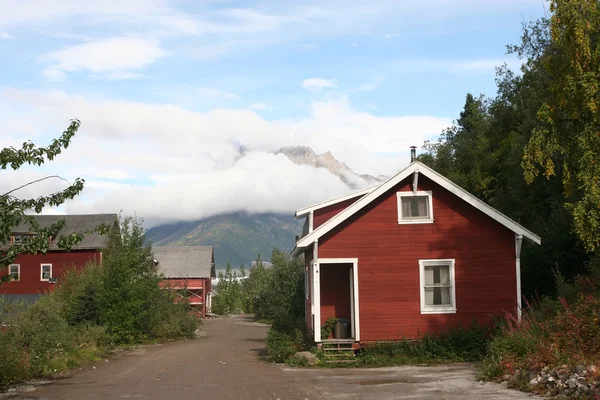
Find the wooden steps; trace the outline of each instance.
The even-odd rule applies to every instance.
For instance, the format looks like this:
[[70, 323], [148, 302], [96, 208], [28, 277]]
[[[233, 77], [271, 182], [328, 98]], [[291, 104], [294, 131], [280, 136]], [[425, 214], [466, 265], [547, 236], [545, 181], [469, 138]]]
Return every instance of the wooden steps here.
[[355, 352], [353, 346], [353, 342], [343, 341], [328, 341], [323, 343], [321, 349], [324, 354], [324, 362], [332, 364], [343, 363], [351, 363], [356, 361]]

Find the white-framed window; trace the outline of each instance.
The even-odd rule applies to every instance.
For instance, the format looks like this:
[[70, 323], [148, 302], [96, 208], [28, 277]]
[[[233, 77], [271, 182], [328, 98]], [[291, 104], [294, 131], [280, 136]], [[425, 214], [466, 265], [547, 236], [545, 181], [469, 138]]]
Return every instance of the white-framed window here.
[[19, 281], [20, 279], [20, 265], [18, 264], [12, 264], [10, 265], [9, 266], [9, 270], [10, 280], [13, 281]]
[[397, 192], [398, 222], [400, 224], [433, 223], [432, 191], [418, 191], [414, 193], [410, 191]]
[[49, 281], [52, 276], [52, 264], [41, 264], [41, 281]]
[[419, 260], [420, 275], [421, 305], [421, 314], [456, 313], [455, 278], [455, 259], [437, 259], [435, 260]]

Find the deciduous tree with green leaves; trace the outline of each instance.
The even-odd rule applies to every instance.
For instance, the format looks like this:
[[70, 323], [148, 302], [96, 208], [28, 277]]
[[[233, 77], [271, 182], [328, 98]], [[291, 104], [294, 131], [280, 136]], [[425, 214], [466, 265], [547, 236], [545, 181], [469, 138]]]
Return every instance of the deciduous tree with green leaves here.
[[[574, 228], [589, 252], [600, 248], [600, 2], [596, 0], [550, 0], [550, 39], [537, 61], [540, 69], [548, 78], [548, 96], [538, 110], [537, 115], [538, 122], [526, 147], [522, 164], [527, 182], [532, 182], [537, 175], [541, 173], [549, 178], [557, 173], [557, 168], [561, 168], [567, 208], [571, 211], [574, 221]], [[530, 54], [540, 51], [534, 41], [524, 41], [520, 49], [523, 53]]]
[[[24, 253], [31, 254], [47, 252], [51, 241], [64, 225], [64, 220], [47, 227], [42, 227], [37, 223], [32, 214], [39, 213], [47, 206], [58, 206], [80, 194], [84, 187], [84, 180], [78, 178], [66, 188], [61, 191], [33, 199], [18, 198], [18, 191], [26, 187], [48, 179], [64, 179], [57, 175], [49, 175], [33, 181], [27, 182], [0, 195], [0, 244], [5, 246], [10, 244], [11, 235], [15, 227], [23, 224], [29, 226], [29, 231], [36, 233], [21, 243], [11, 245], [6, 249], [0, 252], [0, 272], [14, 261], [18, 254]], [[0, 169], [4, 170], [11, 169], [17, 171], [26, 164], [40, 166], [50, 161], [67, 149], [80, 126], [80, 120], [72, 120], [69, 126], [58, 139], [54, 139], [47, 147], [38, 147], [30, 141], [24, 142], [21, 148], [9, 147], [0, 150]], [[58, 247], [67, 250], [73, 247], [83, 239], [83, 233], [75, 233], [59, 237]], [[96, 230], [101, 233], [105, 233], [109, 227], [99, 226]], [[9, 280], [10, 276], [6, 275], [0, 279], [0, 283]]]
[[543, 179], [535, 179], [528, 184], [524, 178], [523, 162], [526, 145], [531, 142], [533, 132], [539, 125], [538, 110], [552, 98], [553, 77], [548, 74], [542, 62], [546, 56], [554, 51], [550, 29], [550, 22], [546, 17], [536, 21], [524, 24], [521, 44], [508, 46], [508, 52], [519, 57], [524, 62], [520, 73], [512, 71], [505, 65], [497, 69], [497, 96], [490, 98], [467, 95], [464, 108], [454, 126], [444, 131], [437, 142], [425, 144], [426, 153], [419, 156], [421, 160], [494, 207], [538, 234], [542, 237], [542, 246], [524, 244], [522, 255], [523, 292], [525, 296], [552, 294], [556, 289], [553, 271], [557, 271], [567, 279], [586, 272], [592, 253], [586, 253], [581, 237], [577, 232], [569, 204], [572, 199], [565, 196], [563, 163], [556, 162], [553, 176]]

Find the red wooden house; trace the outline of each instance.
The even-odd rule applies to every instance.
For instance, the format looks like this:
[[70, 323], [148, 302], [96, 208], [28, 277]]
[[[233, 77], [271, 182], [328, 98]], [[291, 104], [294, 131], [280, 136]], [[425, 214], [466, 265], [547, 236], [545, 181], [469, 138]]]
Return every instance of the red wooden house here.
[[[11, 265], [0, 270], [0, 275], [11, 274], [11, 280], [4, 284], [0, 285], [0, 296], [11, 299], [34, 301], [42, 294], [52, 289], [54, 284], [58, 282], [69, 268], [81, 268], [89, 262], [102, 262], [102, 250], [108, 243], [109, 236], [95, 233], [89, 233], [85, 235], [83, 240], [69, 251], [65, 251], [58, 248], [58, 241], [61, 236], [73, 233], [86, 233], [103, 224], [119, 228], [117, 214], [87, 214], [85, 215], [39, 215], [34, 217], [42, 228], [50, 226], [61, 220], [65, 220], [65, 225], [52, 240], [47, 254], [20, 254]], [[0, 253], [16, 243], [20, 242], [35, 234], [28, 225], [21, 225], [14, 228], [11, 237], [11, 242], [0, 246]]]
[[199, 317], [204, 318], [210, 313], [212, 292], [211, 278], [215, 278], [214, 246], [161, 246], [152, 248], [158, 271], [166, 278], [162, 282], [162, 286], [176, 290], [179, 295], [186, 298], [189, 302], [191, 311]]
[[426, 331], [433, 332], [444, 330], [449, 326], [468, 325], [475, 319], [482, 324], [490, 323], [491, 316], [513, 311], [520, 316], [521, 305], [520, 268], [520, 250], [523, 237], [540, 245], [541, 238], [475, 197], [422, 163], [413, 160], [410, 165], [380, 185], [297, 211], [296, 218], [307, 218], [304, 235], [296, 242], [295, 255], [304, 254], [306, 273], [306, 321], [318, 344], [328, 338], [321, 338], [321, 328], [329, 317], [349, 319], [352, 343], [413, 338]]

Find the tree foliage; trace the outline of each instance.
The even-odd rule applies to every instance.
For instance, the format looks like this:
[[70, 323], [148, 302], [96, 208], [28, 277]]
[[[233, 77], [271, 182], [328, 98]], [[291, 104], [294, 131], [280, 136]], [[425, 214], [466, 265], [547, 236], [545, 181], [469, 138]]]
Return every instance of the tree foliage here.
[[[98, 287], [89, 287], [82, 294], [81, 300], [91, 308], [89, 301], [95, 300], [95, 306], [98, 310], [98, 322], [105, 327], [112, 340], [118, 343], [135, 343], [151, 339], [176, 337], [193, 335], [196, 328], [196, 318], [188, 313], [188, 303], [174, 303], [174, 293], [160, 287], [160, 283], [163, 278], [156, 270], [153, 260], [152, 249], [146, 241], [141, 223], [130, 216], [121, 220], [121, 229], [112, 231], [108, 248], [104, 251], [101, 275], [101, 281], [91, 282]], [[96, 291], [96, 296], [91, 300], [85, 292]], [[90, 318], [89, 313], [85, 318]]]
[[553, 0], [549, 3], [552, 15], [549, 21], [549, 38], [541, 44], [533, 40], [524, 40], [519, 49], [521, 54], [529, 57], [529, 62], [547, 77], [548, 87], [543, 100], [537, 111], [537, 122], [525, 149], [523, 164], [526, 180], [531, 183], [541, 171], [546, 177], [560, 175], [564, 186], [565, 204], [573, 215], [575, 230], [588, 250], [592, 251], [600, 247], [600, 3], [596, 0]]
[[[63, 179], [58, 176], [52, 175], [23, 184], [0, 195], [0, 244], [10, 243], [11, 235], [15, 227], [23, 224], [29, 226], [29, 230], [36, 233], [21, 243], [10, 246], [6, 251], [0, 252], [0, 271], [5, 268], [21, 253], [33, 254], [46, 252], [50, 244], [50, 239], [54, 238], [64, 225], [64, 220], [42, 229], [31, 214], [41, 212], [46, 206], [58, 206], [78, 195], [84, 189], [84, 180], [78, 178], [66, 188], [61, 191], [34, 199], [22, 199], [17, 197], [18, 190], [47, 179]], [[80, 120], [73, 120], [69, 126], [58, 139], [54, 139], [48, 147], [38, 147], [30, 141], [24, 142], [20, 148], [9, 147], [0, 150], [0, 169], [5, 170], [9, 168], [13, 170], [18, 170], [25, 165], [31, 165], [40, 166], [60, 155], [63, 150], [67, 149], [80, 126]], [[60, 237], [58, 243], [59, 248], [67, 250], [82, 241], [84, 233], [74, 233]], [[106, 233], [109, 228], [105, 226], [98, 226], [96, 232]], [[6, 280], [10, 278], [5, 275], [2, 280]]]
[[255, 266], [251, 267], [248, 275], [242, 266], [239, 274], [231, 269], [229, 263], [224, 273], [219, 272], [219, 281], [212, 304], [212, 311], [217, 314], [254, 313], [257, 318], [271, 321], [275, 324], [288, 325], [298, 325], [298, 321], [302, 321], [304, 317], [304, 266], [300, 259], [291, 257], [283, 251], [274, 249], [271, 258], [272, 267], [266, 268], [262, 263], [259, 255]]
[[[542, 246], [524, 245], [522, 255], [523, 290], [525, 295], [550, 294], [555, 290], [554, 269], [569, 279], [585, 271], [600, 236], [600, 231], [595, 224], [600, 199], [594, 197], [598, 190], [598, 172], [595, 161], [600, 151], [600, 143], [595, 142], [590, 131], [582, 132], [598, 122], [585, 110], [585, 105], [578, 97], [586, 97], [577, 90], [565, 93], [567, 81], [576, 82], [571, 77], [571, 58], [576, 56], [575, 52], [565, 53], [569, 38], [558, 37], [554, 25], [559, 24], [564, 31], [591, 36], [581, 41], [597, 46], [597, 37], [600, 27], [598, 19], [588, 18], [585, 29], [572, 29], [567, 26], [581, 24], [580, 16], [564, 17], [562, 13], [580, 6], [591, 16], [590, 2], [580, 0], [572, 2], [554, 2], [552, 17], [525, 24], [520, 45], [508, 46], [508, 51], [520, 57], [524, 63], [519, 74], [503, 66], [497, 69], [497, 96], [490, 98], [467, 95], [464, 108], [454, 125], [442, 133], [438, 141], [424, 144], [425, 152], [420, 159], [472, 193], [542, 237]], [[562, 114], [563, 122], [544, 123], [542, 110], [555, 109], [555, 117]], [[535, 177], [540, 165], [546, 178]], [[596, 73], [600, 64], [594, 60]], [[574, 86], [581, 89], [581, 83]]]
[[[211, 311], [219, 315], [239, 314], [243, 312], [251, 312], [244, 308], [244, 299], [245, 295], [240, 280], [243, 276], [238, 275], [237, 271], [232, 270], [230, 263], [228, 263], [224, 274], [221, 270], [218, 275], [218, 283], [215, 289], [215, 295], [212, 301], [212, 307]], [[244, 275], [245, 278], [245, 271], [242, 270]]]

